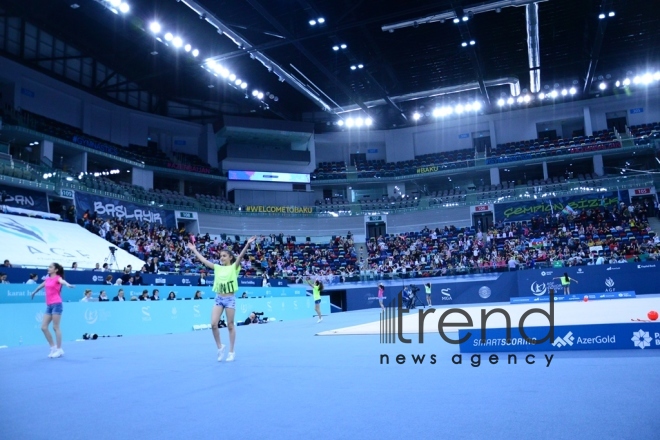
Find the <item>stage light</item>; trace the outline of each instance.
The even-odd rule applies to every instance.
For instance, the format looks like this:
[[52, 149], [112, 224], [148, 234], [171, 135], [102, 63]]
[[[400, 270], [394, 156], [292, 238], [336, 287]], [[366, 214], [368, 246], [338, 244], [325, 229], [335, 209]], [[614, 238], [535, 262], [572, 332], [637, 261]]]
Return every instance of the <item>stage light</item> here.
[[421, 114], [417, 112], [414, 112], [412, 116], [414, 121], [418, 121], [421, 117]]
[[347, 47], [347, 45], [345, 44], [341, 44], [340, 47], [342, 49], [346, 49]]
[[500, 98], [497, 102], [498, 106], [502, 107], [503, 105], [504, 107], [505, 103], [504, 99]]
[[571, 95], [575, 95], [577, 93], [577, 89], [575, 87], [571, 87], [569, 90], [569, 92]]
[[242, 89], [246, 89], [248, 86], [249, 85], [245, 82], [244, 82], [240, 84], [241, 88]]
[[354, 123], [353, 119], [350, 117], [346, 119], [346, 126], [349, 128], [353, 127]]
[[363, 64], [359, 64], [358, 67], [360, 69], [361, 69], [365, 66]]
[[615, 87], [620, 87], [621, 85], [621, 83], [618, 79], [615, 83]]
[[545, 95], [542, 91], [540, 94], [539, 92], [538, 98], [541, 100], [545, 99]]
[[468, 44], [466, 42], [462, 42], [461, 45], [463, 47], [467, 47]]
[[464, 110], [467, 112], [472, 110], [472, 105], [471, 103], [467, 103], [464, 107]]
[[477, 43], [473, 40], [472, 40], [468, 43], [472, 46], [476, 44]]
[[325, 19], [322, 17], [321, 17], [317, 19], [317, 21], [319, 24], [323, 24], [325, 23]]
[[355, 70], [358, 68], [354, 65], [351, 65], [350, 68], [351, 70]]
[[454, 18], [453, 21], [453, 23], [457, 23], [456, 24], [460, 22], [459, 18]]
[[525, 95], [523, 98], [524, 103], [529, 103], [531, 101], [531, 97], [529, 95]]
[[625, 78], [623, 82], [623, 85], [626, 86], [630, 85], [631, 81], [629, 78]]
[[236, 79], [236, 75], [232, 73], [232, 74], [229, 75], [229, 80], [231, 81], [235, 81]]
[[252, 92], [252, 96], [255, 97], [257, 97], [259, 93], [259, 91], [257, 90], [253, 90]]
[[657, 81], [660, 81], [660, 71], [656, 71], [653, 75], [653, 79]]
[[186, 52], [190, 52], [192, 50], [192, 46], [190, 44], [186, 44], [184, 48]]
[[507, 99], [507, 103], [510, 105], [511, 105], [515, 102], [513, 98], [514, 97], [511, 97]]
[[558, 92], [555, 90], [554, 90], [547, 96], [549, 96], [554, 99], [558, 97]]
[[336, 46], [336, 45], [332, 47], [333, 51], [337, 51], [339, 50], [339, 46]]
[[236, 79], [235, 81], [235, 85], [240, 86], [242, 84], [242, 80], [240, 79]]
[[108, 0], [111, 6], [115, 7], [119, 7], [121, 4], [122, 3], [121, 0]]
[[337, 123], [340, 127], [344, 125], [344, 121], [340, 119]]
[[469, 19], [470, 18], [466, 15], [467, 16], [463, 16], [462, 19], [463, 22], [467, 22]]
[[474, 111], [477, 111], [481, 110], [482, 106], [481, 102], [477, 101], [473, 103], [472, 107]]
[[126, 3], [121, 3], [119, 7], [119, 11], [125, 14], [129, 12], [130, 10], [130, 6]]
[[464, 109], [463, 105], [459, 104], [455, 107], [456, 114], [462, 114], [464, 110]]
[[432, 114], [433, 117], [438, 118], [441, 116], [441, 112], [440, 108], [437, 108], [437, 107], [433, 109]]
[[566, 89], [562, 89], [561, 93], [563, 97], [564, 96], [567, 96], [568, 94], [568, 90]]
[[517, 99], [517, 103], [519, 103], [519, 104], [524, 102], [524, 101], [523, 97], [519, 96]]
[[605, 90], [607, 86], [605, 82], [601, 82], [599, 85], [599, 89], [601, 90]]
[[640, 76], [638, 76], [636, 75], [633, 79], [633, 81], [632, 79], [633, 84], [638, 84], [641, 80]]
[[183, 42], [181, 38], [179, 37], [174, 37], [172, 41], [173, 46], [176, 48], [180, 48], [183, 44]]
[[262, 100], [264, 98], [264, 94], [261, 92], [259, 92], [258, 96], [257, 96], [259, 100]]
[[155, 34], [156, 34], [160, 33], [162, 29], [161, 25], [157, 22], [152, 22], [149, 27], [151, 32]]
[[641, 82], [646, 85], [650, 84], [653, 80], [653, 75], [649, 74], [651, 73], [647, 73], [643, 75], [641, 79]]
[[193, 57], [197, 57], [199, 55], [199, 51], [198, 49], [194, 49], [192, 52]]
[[598, 18], [600, 19], [604, 19], [605, 18], [605, 14], [604, 13], [600, 13], [602, 14], [599, 14]]
[[609, 12], [608, 15], [609, 17], [613, 17], [615, 16], [615, 12], [613, 11]]
[[316, 20], [312, 20], [314, 19], [310, 20], [309, 19], [309, 23], [311, 26], [315, 26], [317, 24]]
[[166, 33], [164, 37], [166, 41], [173, 41], [171, 40], [175, 37], [173, 37], [173, 34], [172, 34], [168, 32], [169, 33]]
[[357, 127], [361, 127], [363, 124], [363, 119], [361, 117], [357, 117], [356, 119], [355, 117], [355, 126]]
[[365, 126], [369, 127], [370, 126], [373, 124], [373, 119], [369, 117], [366, 117], [364, 123], [365, 121]]

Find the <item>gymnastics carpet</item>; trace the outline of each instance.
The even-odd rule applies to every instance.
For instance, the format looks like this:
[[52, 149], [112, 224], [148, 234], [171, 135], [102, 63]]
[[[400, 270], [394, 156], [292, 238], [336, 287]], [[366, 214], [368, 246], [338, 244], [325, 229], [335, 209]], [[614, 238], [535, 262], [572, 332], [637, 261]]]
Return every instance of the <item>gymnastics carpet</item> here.
[[[657, 439], [660, 435], [660, 418], [656, 415], [660, 404], [660, 350], [556, 352], [549, 367], [542, 353], [536, 353], [536, 363], [527, 365], [521, 352], [516, 365], [506, 363], [502, 352], [499, 364], [491, 365], [486, 354], [477, 368], [464, 353], [462, 365], [454, 365], [451, 360], [459, 349], [442, 341], [439, 335], [427, 335], [424, 344], [380, 344], [379, 335], [316, 336], [320, 332], [378, 321], [378, 309], [329, 315], [318, 325], [315, 319], [237, 327], [236, 362], [218, 362], [210, 330], [181, 334], [100, 339], [64, 344], [64, 358], [47, 359], [48, 345], [0, 349], [0, 438], [13, 440], [62, 439], [169, 439], [242, 438], [277, 439], [582, 439]], [[412, 354], [426, 354], [427, 361], [420, 365], [411, 361]], [[380, 364], [381, 354], [389, 354], [390, 365]], [[402, 366], [394, 360], [399, 353], [408, 359]], [[433, 366], [427, 359], [435, 353], [437, 361]], [[221, 330], [224, 344], [228, 343], [227, 331]]]

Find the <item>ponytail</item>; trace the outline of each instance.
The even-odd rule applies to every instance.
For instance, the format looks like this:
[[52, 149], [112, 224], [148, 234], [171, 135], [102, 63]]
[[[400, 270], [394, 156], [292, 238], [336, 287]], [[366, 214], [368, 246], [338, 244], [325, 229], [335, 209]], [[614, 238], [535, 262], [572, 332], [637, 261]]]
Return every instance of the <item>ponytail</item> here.
[[53, 263], [53, 266], [56, 270], [56, 274], [62, 278], [64, 278], [64, 271], [63, 266], [58, 263]]
[[565, 273], [564, 276], [566, 282], [569, 282], [570, 280], [570, 279], [567, 273]]

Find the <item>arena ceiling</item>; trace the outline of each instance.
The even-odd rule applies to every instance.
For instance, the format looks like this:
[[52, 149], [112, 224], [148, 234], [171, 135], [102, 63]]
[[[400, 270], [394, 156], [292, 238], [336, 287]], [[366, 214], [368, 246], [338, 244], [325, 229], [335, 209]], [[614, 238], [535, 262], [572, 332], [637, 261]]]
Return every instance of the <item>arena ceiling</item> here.
[[[660, 15], [651, 2], [639, 0], [548, 0], [536, 2], [537, 9], [525, 0], [476, 1], [300, 0], [4, 0], [0, 2], [8, 14], [16, 14], [118, 71], [144, 89], [184, 102], [217, 102], [242, 114], [331, 123], [351, 115], [371, 116], [378, 128], [410, 124], [415, 110], [424, 115], [437, 106], [476, 102], [482, 103], [481, 112], [498, 111], [497, 100], [531, 93], [533, 106], [538, 92], [574, 87], [577, 94], [566, 99], [582, 99], [603, 93], [615, 93], [614, 81], [660, 70]], [[183, 39], [181, 49], [164, 39], [166, 31]], [[110, 11], [123, 1], [131, 7], [128, 13]], [[149, 27], [154, 20], [160, 24], [159, 41]], [[244, 90], [235, 84], [237, 78], [250, 85]], [[236, 79], [223, 78], [223, 74], [236, 74]], [[199, 57], [191, 56], [194, 49], [199, 49]], [[253, 98], [254, 89], [264, 94]], [[192, 52], [184, 50], [189, 42]], [[607, 89], [598, 88], [605, 81]]]

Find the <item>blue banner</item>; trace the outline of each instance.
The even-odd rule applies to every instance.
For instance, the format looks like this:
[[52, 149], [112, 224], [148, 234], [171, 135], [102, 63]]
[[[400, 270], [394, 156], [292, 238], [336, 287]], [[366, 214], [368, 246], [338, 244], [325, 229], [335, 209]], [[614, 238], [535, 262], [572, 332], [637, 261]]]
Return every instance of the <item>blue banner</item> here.
[[12, 207], [44, 212], [49, 212], [49, 207], [46, 193], [39, 192], [28, 189], [10, 186], [0, 185], [0, 194], [2, 194], [2, 200], [0, 204]]
[[[119, 336], [177, 333], [193, 331], [193, 326], [205, 326], [209, 324], [214, 301], [210, 300], [199, 301], [115, 302], [65, 303], [63, 307], [63, 315], [61, 327], [64, 341], [68, 342], [80, 339], [84, 333], [94, 333], [100, 336]], [[0, 346], [14, 346], [46, 343], [40, 328], [45, 308], [43, 300], [36, 303], [26, 304], [9, 304], [0, 306]], [[312, 297], [300, 298], [265, 298], [237, 299], [235, 322], [239, 323], [245, 320], [251, 312], [263, 312], [269, 321], [266, 325], [278, 325], [275, 321], [301, 319], [308, 319], [312, 322], [314, 311], [314, 302]], [[322, 297], [321, 310], [323, 314], [330, 314], [329, 297]], [[213, 339], [208, 331], [209, 345]]]
[[78, 218], [81, 218], [84, 212], [88, 210], [90, 213], [95, 212], [99, 218], [112, 218], [120, 220], [146, 222], [162, 225], [171, 228], [176, 227], [175, 212], [170, 210], [158, 209], [157, 207], [141, 205], [77, 191], [75, 194], [75, 201]]
[[619, 194], [615, 192], [604, 192], [578, 196], [547, 198], [534, 199], [525, 201], [519, 201], [515, 203], [509, 203], [495, 204], [495, 220], [507, 222], [529, 220], [536, 216], [540, 216], [544, 217], [548, 214], [562, 213], [567, 206], [577, 212], [587, 209], [597, 209], [601, 207], [605, 207], [610, 208], [616, 206], [619, 202]]
[[[431, 297], [433, 305], [470, 304], [481, 303], [508, 302], [512, 293], [516, 291], [517, 274], [513, 272], [480, 276], [448, 277], [439, 282], [437, 280], [431, 281]], [[377, 294], [377, 287], [351, 289], [346, 291], [347, 311], [379, 307]], [[426, 297], [424, 284], [430, 282], [424, 278], [405, 280], [405, 286], [411, 285], [420, 289], [415, 293], [422, 304], [426, 304]], [[404, 283], [400, 286], [385, 286], [384, 303], [386, 304], [403, 290]]]
[[469, 353], [518, 352], [597, 350], [628, 349], [645, 351], [660, 348], [660, 323], [652, 322], [633, 322], [635, 323], [556, 326], [554, 332], [548, 340], [539, 344], [532, 343], [548, 337], [550, 333], [550, 327], [528, 327], [524, 329], [527, 339], [522, 335], [517, 327], [511, 329], [511, 339], [507, 341], [505, 328], [491, 329], [487, 329], [485, 340], [481, 340], [481, 329], [459, 329], [459, 340], [469, 335], [465, 342], [460, 345], [460, 353]]
[[[585, 301], [585, 296], [588, 301], [594, 300], [615, 299], [623, 299], [634, 298], [636, 297], [635, 292], [626, 291], [624, 292], [607, 292], [583, 294], [574, 294], [564, 295], [560, 292], [556, 293], [553, 300], [555, 302], [578, 301]], [[551, 296], [533, 296], [529, 297], [512, 297], [510, 301], [511, 304], [516, 304], [538, 302], [549, 302]]]
[[[240, 286], [248, 286], [261, 287], [263, 283], [263, 278], [259, 277], [239, 277], [238, 282]], [[289, 285], [286, 279], [269, 278], [268, 283], [272, 287], [285, 287]]]
[[571, 282], [571, 293], [582, 297], [586, 294], [592, 294], [596, 292], [606, 293], [633, 292], [637, 295], [651, 294], [658, 293], [657, 284], [647, 281], [660, 276], [660, 262], [647, 261], [642, 263], [626, 263], [607, 265], [597, 265], [546, 269], [524, 270], [518, 272], [518, 285], [517, 294], [512, 292], [511, 296], [528, 297], [532, 296], [543, 297], [548, 295], [552, 289], [556, 297], [564, 296], [560, 278], [566, 273], [571, 278], [578, 282]]
[[[197, 291], [202, 291], [202, 298], [215, 298], [215, 293], [211, 290], [211, 285], [205, 286], [122, 286], [91, 284], [74, 284], [74, 288], [61, 288], [63, 302], [79, 302], [84, 296], [85, 289], [90, 289], [92, 293], [92, 299], [96, 301], [101, 291], [105, 291], [107, 297], [111, 300], [117, 295], [119, 290], [123, 290], [126, 301], [130, 301], [132, 297], [139, 297], [145, 289], [151, 297], [157, 289], [160, 300], [166, 300], [171, 291], [175, 294], [177, 300], [192, 299]], [[43, 289], [31, 301], [31, 294], [38, 284], [0, 284], [0, 304], [35, 302], [43, 302], [45, 293]], [[249, 298], [257, 298], [306, 297], [308, 292], [302, 287], [298, 288], [280, 287], [248, 287], [239, 289], [236, 293], [237, 297], [245, 296]]]

